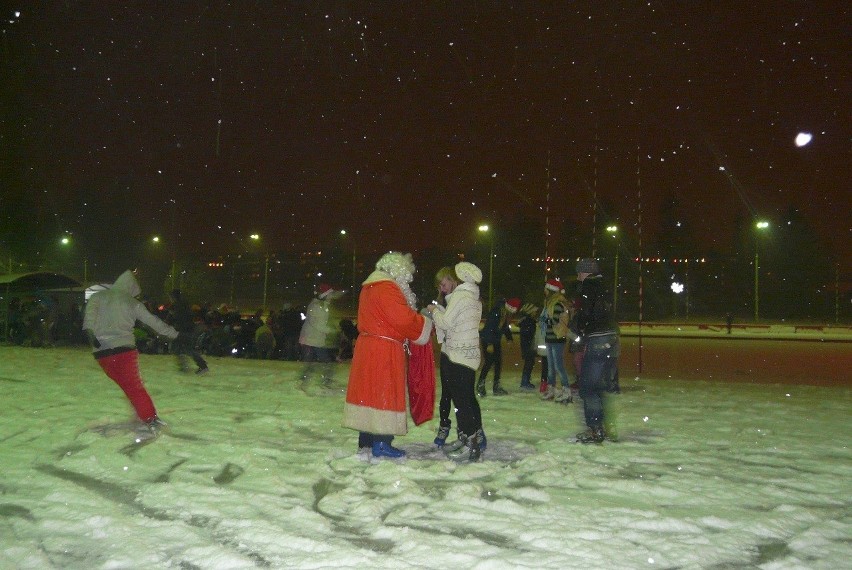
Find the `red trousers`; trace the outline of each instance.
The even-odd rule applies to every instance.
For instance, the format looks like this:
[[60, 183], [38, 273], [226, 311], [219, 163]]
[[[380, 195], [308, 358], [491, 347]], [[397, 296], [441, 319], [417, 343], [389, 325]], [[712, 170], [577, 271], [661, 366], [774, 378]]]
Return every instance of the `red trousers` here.
[[117, 354], [103, 357], [97, 360], [104, 371], [125, 393], [140, 419], [145, 422], [149, 421], [156, 416], [156, 411], [151, 398], [144, 386], [139, 372], [138, 361], [138, 353], [135, 349]]

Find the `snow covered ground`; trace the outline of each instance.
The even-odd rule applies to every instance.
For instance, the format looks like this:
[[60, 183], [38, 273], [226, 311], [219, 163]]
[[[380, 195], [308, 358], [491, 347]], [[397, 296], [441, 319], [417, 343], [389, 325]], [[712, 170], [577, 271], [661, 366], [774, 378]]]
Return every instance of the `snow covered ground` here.
[[[536, 394], [517, 393], [481, 401], [489, 442], [482, 464], [455, 464], [432, 450], [436, 419], [395, 441], [413, 456], [403, 462], [367, 463], [356, 458], [356, 433], [340, 427], [347, 368], [342, 365], [332, 389], [299, 384], [297, 363], [211, 358], [209, 376], [179, 375], [171, 356], [141, 356], [141, 370], [161, 415], [173, 431], [142, 447], [132, 447], [133, 427], [125, 398], [84, 349], [35, 349], [0, 346], [0, 460], [0, 568], [544, 568], [848, 568], [852, 553], [852, 462], [849, 388], [645, 379], [622, 374], [624, 393], [617, 398], [621, 442], [587, 446], [571, 443], [580, 426], [577, 406], [541, 402]], [[510, 367], [504, 382], [514, 389], [518, 372]]]

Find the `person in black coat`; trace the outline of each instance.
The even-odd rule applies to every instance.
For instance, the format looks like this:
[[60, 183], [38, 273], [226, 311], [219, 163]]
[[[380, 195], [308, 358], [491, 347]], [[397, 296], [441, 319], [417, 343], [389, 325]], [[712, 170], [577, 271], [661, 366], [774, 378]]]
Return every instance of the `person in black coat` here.
[[531, 374], [538, 356], [536, 342], [536, 330], [538, 313], [539, 309], [530, 303], [523, 305], [520, 311], [520, 318], [518, 324], [520, 340], [520, 346], [521, 356], [524, 362], [521, 381], [520, 385], [520, 389], [526, 391], [534, 391], [535, 387], [531, 381]]
[[172, 350], [176, 355], [179, 369], [183, 372], [189, 372], [188, 357], [192, 358], [197, 367], [196, 374], [204, 374], [208, 372], [208, 366], [196, 347], [198, 337], [195, 320], [191, 309], [188, 303], [184, 298], [180, 289], [175, 289], [170, 294], [172, 304], [169, 313], [169, 322], [180, 334], [172, 343]]
[[512, 334], [509, 326], [511, 317], [521, 306], [521, 299], [514, 298], [509, 300], [499, 299], [486, 316], [485, 323], [480, 333], [482, 352], [484, 361], [476, 387], [478, 396], [482, 397], [486, 396], [485, 379], [493, 365], [494, 371], [493, 386], [493, 394], [497, 396], [509, 394], [501, 385], [500, 381], [502, 365], [502, 351], [501, 347], [502, 337], [505, 336], [508, 342], [512, 342]]
[[580, 301], [579, 307], [569, 325], [572, 341], [584, 343], [585, 347], [581, 365], [579, 387], [580, 395], [583, 400], [585, 421], [588, 429], [576, 437], [580, 443], [600, 443], [605, 439], [616, 440], [614, 420], [608, 412], [611, 408], [607, 401], [611, 393], [618, 392], [618, 359], [620, 351], [618, 327], [612, 313], [611, 296], [605, 285], [596, 260], [584, 257], [577, 264]]

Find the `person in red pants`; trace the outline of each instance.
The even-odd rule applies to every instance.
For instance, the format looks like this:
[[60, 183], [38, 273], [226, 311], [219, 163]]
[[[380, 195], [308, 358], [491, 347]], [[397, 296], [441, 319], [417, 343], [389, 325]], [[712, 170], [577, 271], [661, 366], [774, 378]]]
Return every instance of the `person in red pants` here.
[[152, 400], [145, 387], [139, 372], [137, 351], [133, 332], [136, 321], [141, 322], [159, 335], [172, 339], [178, 338], [178, 331], [150, 313], [136, 297], [142, 292], [133, 272], [128, 270], [121, 274], [111, 288], [95, 293], [86, 304], [83, 327], [93, 347], [93, 355], [108, 377], [114, 381], [125, 393], [139, 418], [155, 433], [167, 425], [158, 417]]

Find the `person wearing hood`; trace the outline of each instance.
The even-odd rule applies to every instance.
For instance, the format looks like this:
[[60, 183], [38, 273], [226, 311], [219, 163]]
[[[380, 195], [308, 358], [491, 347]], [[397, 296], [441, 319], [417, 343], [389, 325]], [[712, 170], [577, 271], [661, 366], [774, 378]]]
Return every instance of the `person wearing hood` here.
[[354, 349], [344, 410], [343, 426], [359, 431], [359, 453], [369, 453], [375, 458], [402, 458], [406, 452], [391, 445], [394, 437], [408, 432], [406, 396], [407, 344], [426, 345], [430, 340], [433, 322], [416, 311], [416, 297], [410, 286], [415, 270], [411, 255], [393, 251], [385, 254], [377, 261], [375, 270], [363, 283], [359, 298], [357, 321], [359, 336]]
[[475, 392], [476, 371], [481, 363], [481, 349], [478, 329], [482, 314], [482, 307], [478, 284], [482, 278], [482, 271], [471, 262], [459, 262], [454, 269], [461, 282], [446, 297], [447, 307], [431, 304], [426, 307], [434, 320], [438, 341], [442, 344], [440, 366], [442, 387], [446, 387], [455, 406], [458, 432], [458, 440], [443, 446], [449, 457], [458, 460], [478, 461], [486, 442], [482, 426], [481, 410]]
[[87, 303], [82, 327], [90, 340], [95, 358], [108, 377], [114, 381], [125, 392], [139, 419], [155, 432], [167, 425], [159, 418], [151, 398], [145, 387], [139, 372], [138, 359], [133, 327], [138, 320], [159, 335], [172, 339], [178, 338], [178, 331], [150, 313], [137, 298], [141, 290], [133, 272], [129, 270], [121, 274], [111, 288], [95, 293]]

